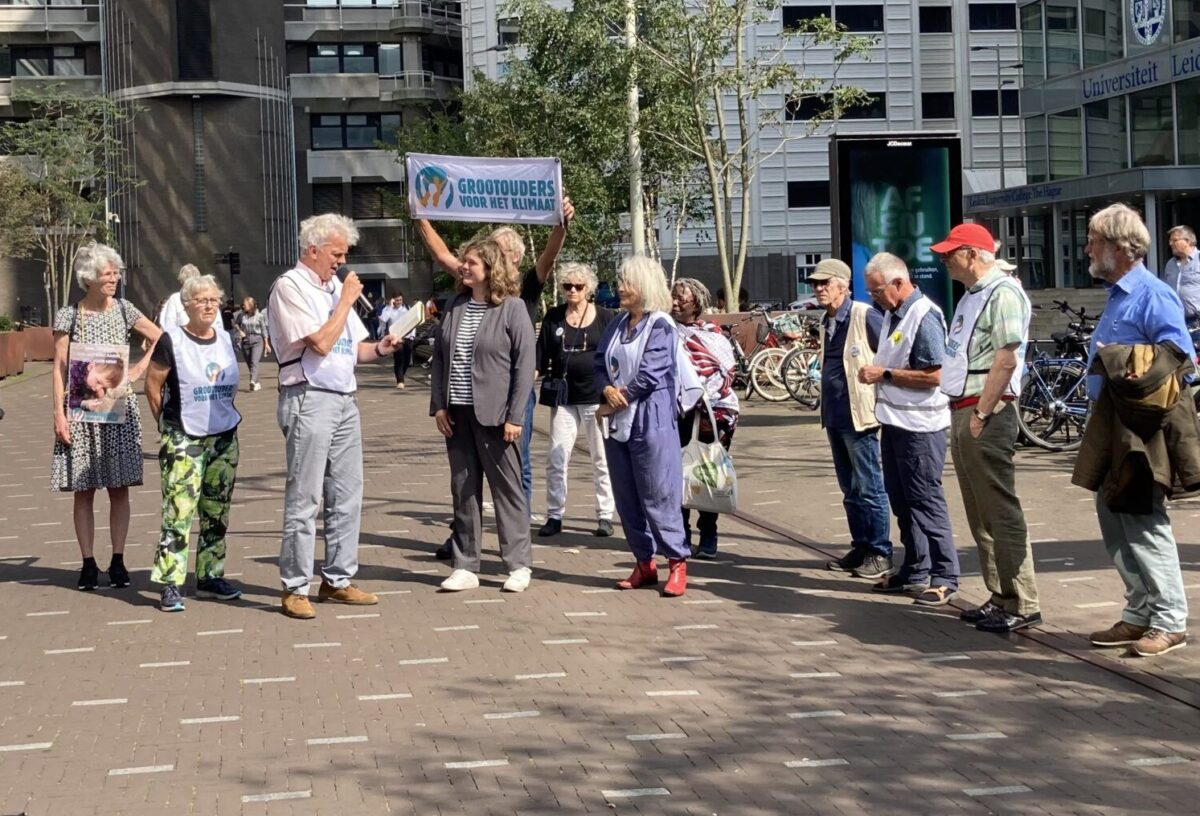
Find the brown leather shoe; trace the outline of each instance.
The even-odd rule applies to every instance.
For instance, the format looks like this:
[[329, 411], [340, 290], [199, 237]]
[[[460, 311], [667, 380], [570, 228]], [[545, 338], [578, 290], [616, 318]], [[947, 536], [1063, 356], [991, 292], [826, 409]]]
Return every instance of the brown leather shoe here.
[[1185, 646], [1187, 641], [1187, 632], [1169, 633], [1157, 628], [1150, 628], [1143, 636], [1132, 645], [1130, 650], [1131, 654], [1141, 657], [1156, 657]]
[[297, 619], [312, 619], [316, 617], [315, 612], [307, 596], [289, 592], [282, 593], [282, 611], [285, 616]]
[[323, 581], [319, 586], [318, 599], [322, 602], [331, 602], [352, 605], [374, 605], [379, 602], [376, 595], [359, 590], [354, 584], [348, 584], [340, 588], [335, 588]]
[[1132, 644], [1141, 638], [1148, 631], [1148, 627], [1131, 624], [1124, 621], [1120, 621], [1106, 630], [1092, 633], [1089, 637], [1089, 641], [1095, 646], [1102, 647], [1109, 647], [1124, 646]]

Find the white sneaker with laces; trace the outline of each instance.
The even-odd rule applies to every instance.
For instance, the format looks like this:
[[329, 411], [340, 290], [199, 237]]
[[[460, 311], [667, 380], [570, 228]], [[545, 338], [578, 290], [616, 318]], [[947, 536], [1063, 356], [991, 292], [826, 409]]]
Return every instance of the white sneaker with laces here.
[[440, 588], [445, 591], [454, 592], [478, 588], [479, 584], [478, 576], [474, 573], [464, 569], [455, 569], [448, 578], [447, 578], [440, 584]]
[[502, 587], [503, 591], [512, 592], [522, 592], [529, 587], [531, 576], [531, 569], [527, 567], [513, 570]]

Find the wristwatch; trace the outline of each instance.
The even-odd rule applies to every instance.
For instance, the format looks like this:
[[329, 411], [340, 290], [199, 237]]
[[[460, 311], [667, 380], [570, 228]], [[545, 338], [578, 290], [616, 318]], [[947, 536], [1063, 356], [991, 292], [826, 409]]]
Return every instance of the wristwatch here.
[[889, 369], [884, 369], [882, 373], [882, 379], [891, 381], [893, 377], [893, 371]]
[[991, 415], [983, 413], [976, 408], [973, 411], [973, 416], [977, 419], [982, 423], [986, 423], [989, 419]]

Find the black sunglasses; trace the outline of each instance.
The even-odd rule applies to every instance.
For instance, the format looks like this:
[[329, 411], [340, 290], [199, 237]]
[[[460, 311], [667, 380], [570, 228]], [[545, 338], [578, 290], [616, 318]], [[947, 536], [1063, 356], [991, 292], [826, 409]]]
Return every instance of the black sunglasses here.
[[562, 288], [566, 291], [584, 291], [586, 288], [586, 284], [578, 283], [563, 283]]

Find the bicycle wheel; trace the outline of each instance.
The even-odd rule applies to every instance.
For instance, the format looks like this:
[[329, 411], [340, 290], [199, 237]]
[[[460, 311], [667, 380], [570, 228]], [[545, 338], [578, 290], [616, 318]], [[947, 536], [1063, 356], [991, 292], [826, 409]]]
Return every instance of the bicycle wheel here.
[[797, 348], [787, 353], [781, 365], [781, 375], [785, 386], [791, 397], [807, 410], [816, 410], [820, 404], [820, 354], [818, 350], [806, 348]]
[[788, 399], [789, 395], [781, 376], [781, 365], [786, 353], [786, 349], [775, 347], [760, 349], [750, 360], [750, 382], [755, 393], [770, 402], [778, 402]]
[[1077, 450], [1080, 445], [1090, 406], [1086, 394], [1086, 369], [1081, 362], [1070, 360], [1041, 360], [1030, 364], [1023, 378], [1017, 416], [1020, 431], [1027, 441], [1048, 451], [1061, 452]]

